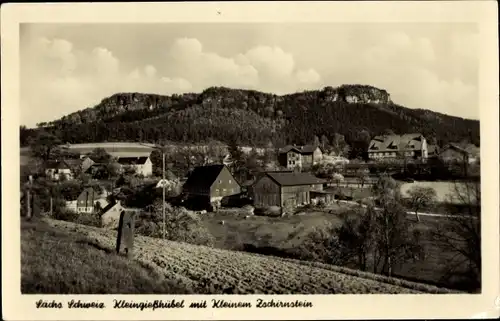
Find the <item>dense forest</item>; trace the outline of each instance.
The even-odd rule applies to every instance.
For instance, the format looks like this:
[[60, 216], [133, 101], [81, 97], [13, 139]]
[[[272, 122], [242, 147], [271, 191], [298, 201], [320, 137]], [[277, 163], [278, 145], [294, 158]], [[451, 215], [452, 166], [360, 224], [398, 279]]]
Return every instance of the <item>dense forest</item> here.
[[251, 146], [282, 146], [286, 144], [305, 144], [313, 142], [314, 137], [325, 137], [330, 140], [337, 134], [342, 134], [349, 145], [366, 147], [370, 137], [389, 131], [399, 134], [421, 132], [432, 142], [443, 145], [449, 142], [466, 141], [479, 145], [479, 121], [459, 118], [425, 110], [407, 108], [392, 102], [389, 94], [384, 90], [362, 85], [344, 85], [339, 87], [326, 87], [322, 90], [308, 91], [281, 96], [250, 90], [243, 90], [220, 87], [211, 87], [200, 93], [166, 96], [136, 93], [119, 93], [104, 99], [97, 106], [79, 111], [52, 122], [39, 124], [37, 129], [21, 128], [21, 145], [26, 146], [32, 136], [42, 129], [56, 135], [61, 141], [72, 143], [118, 141], [147, 141], [152, 142], [166, 140], [175, 142], [196, 143], [217, 140], [225, 142], [234, 141]]

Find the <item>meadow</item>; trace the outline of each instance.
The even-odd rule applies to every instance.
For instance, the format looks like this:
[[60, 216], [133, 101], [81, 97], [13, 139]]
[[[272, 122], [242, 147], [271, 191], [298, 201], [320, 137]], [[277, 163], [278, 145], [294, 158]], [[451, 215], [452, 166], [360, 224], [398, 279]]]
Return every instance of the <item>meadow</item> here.
[[[136, 235], [135, 242], [134, 260], [127, 260], [122, 257], [112, 253], [115, 246], [116, 232], [67, 222], [46, 219], [42, 222], [23, 228], [23, 293], [48, 293], [44, 286], [48, 287], [54, 282], [52, 291], [59, 288], [67, 293], [74, 293], [72, 287], [92, 293], [108, 293], [107, 286], [119, 292], [121, 287], [129, 289], [129, 293], [140, 290], [142, 295], [163, 289], [163, 294], [172, 293], [171, 288], [178, 291], [187, 289], [197, 294], [248, 294], [252, 293], [267, 294], [313, 294], [420, 293], [453, 293], [454, 291], [427, 285], [357, 271], [335, 266], [232, 251], [150, 238]], [[55, 246], [56, 241], [50, 242], [51, 234], [60, 239], [60, 246], [52, 249], [52, 253], [48, 253], [49, 245]], [[42, 242], [42, 251], [34, 251], [38, 242]], [[151, 281], [153, 277], [158, 277], [156, 284]], [[36, 280], [41, 284], [37, 289]], [[124, 282], [116, 282], [122, 278]], [[67, 286], [57, 285], [59, 282]], [[48, 241], [42, 241], [48, 236]], [[42, 224], [41, 231], [38, 224]], [[89, 289], [86, 285], [92, 285]]]
[[[208, 213], [202, 217], [206, 225], [215, 238], [215, 246], [219, 248], [250, 252], [266, 255], [270, 255], [294, 259], [302, 257], [300, 246], [312, 231], [327, 224], [333, 224], [339, 228], [343, 222], [340, 214], [346, 210], [346, 205], [333, 205], [324, 210], [308, 210], [292, 216], [279, 217], [253, 216], [245, 218], [246, 214], [230, 210], [224, 210], [214, 213]], [[443, 287], [462, 289], [462, 285], [455, 279], [449, 279], [445, 277], [448, 271], [450, 261], [455, 255], [445, 251], [433, 241], [430, 231], [443, 222], [441, 218], [421, 216], [421, 222], [416, 222], [415, 216], [407, 215], [407, 222], [411, 230], [418, 229], [423, 237], [421, 241], [425, 255], [421, 260], [410, 261], [394, 267], [394, 276], [417, 282], [425, 283]]]
[[34, 220], [30, 221], [22, 220], [21, 225], [21, 293], [26, 294], [137, 294], [144, 293], [159, 294], [163, 293], [184, 294], [191, 294], [190, 289], [179, 280], [173, 279], [165, 279], [161, 273], [157, 273], [154, 269], [138, 262], [129, 260], [110, 251], [101, 249], [83, 234], [57, 228], [41, 220]]

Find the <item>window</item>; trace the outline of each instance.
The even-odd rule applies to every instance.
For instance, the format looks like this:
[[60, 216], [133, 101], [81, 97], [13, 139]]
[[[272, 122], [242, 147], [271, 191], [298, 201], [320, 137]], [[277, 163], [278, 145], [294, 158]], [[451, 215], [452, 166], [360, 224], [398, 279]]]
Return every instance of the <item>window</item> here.
[[216, 193], [219, 193], [219, 189], [216, 189]]
[[222, 184], [222, 180], [219, 180], [219, 184]]
[[223, 192], [226, 192], [226, 189], [224, 187]]
[[231, 182], [233, 181], [229, 180], [229, 184], [231, 184]]

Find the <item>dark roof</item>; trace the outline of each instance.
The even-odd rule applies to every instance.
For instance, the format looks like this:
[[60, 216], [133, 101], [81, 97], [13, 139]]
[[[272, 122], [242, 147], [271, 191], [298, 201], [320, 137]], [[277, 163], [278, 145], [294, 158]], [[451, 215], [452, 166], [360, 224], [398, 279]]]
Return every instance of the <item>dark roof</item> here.
[[192, 172], [187, 180], [183, 186], [184, 189], [188, 189], [192, 187], [208, 188], [212, 185], [219, 175], [225, 166], [226, 165], [217, 164], [213, 165], [209, 165], [196, 167]]
[[370, 143], [368, 151], [384, 152], [388, 151], [391, 152], [409, 150], [420, 150], [422, 146], [423, 140], [423, 136], [419, 133], [415, 133], [413, 134], [395, 135], [377, 136], [372, 139]]
[[301, 146], [287, 145], [279, 152], [283, 153], [287, 153], [292, 150], [300, 154], [309, 154], [314, 153], [314, 151], [320, 146], [309, 145]]
[[144, 165], [149, 157], [142, 156], [140, 157], [119, 157], [118, 159], [118, 163], [122, 165]]
[[326, 180], [318, 178], [309, 173], [301, 172], [279, 171], [281, 172], [266, 172], [266, 175], [276, 182], [278, 184], [282, 186], [308, 185], [317, 184], [322, 184], [326, 182]]
[[470, 154], [470, 152], [454, 143], [450, 143], [444, 147], [442, 152], [443, 152], [450, 148], [451, 149], [453, 149], [463, 154], [468, 155]]
[[111, 201], [108, 205], [101, 210], [100, 214], [102, 215], [109, 211], [112, 208], [119, 203], [116, 201]]
[[439, 146], [431, 144], [428, 144], [428, 154], [431, 155], [435, 155], [439, 153]]
[[99, 198], [99, 193], [92, 187], [86, 187], [79, 195], [77, 199], [80, 200], [90, 199], [94, 199], [94, 200]]
[[57, 169], [64, 169], [62, 168], [74, 169], [81, 165], [81, 161], [77, 159], [66, 159], [62, 160], [51, 160], [46, 162], [45, 164], [46, 168]]

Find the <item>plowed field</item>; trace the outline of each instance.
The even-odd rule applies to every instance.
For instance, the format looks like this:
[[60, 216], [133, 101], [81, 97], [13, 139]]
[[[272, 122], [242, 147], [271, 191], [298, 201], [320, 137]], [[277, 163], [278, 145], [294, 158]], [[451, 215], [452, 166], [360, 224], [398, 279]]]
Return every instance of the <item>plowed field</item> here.
[[[134, 258], [140, 262], [158, 271], [168, 279], [182, 280], [185, 284], [202, 294], [328, 294], [407, 293], [447, 293], [447, 290], [421, 284], [392, 279], [333, 266], [278, 258], [231, 251], [187, 244], [140, 236], [136, 236], [135, 243]], [[68, 232], [75, 232], [86, 236], [90, 244], [107, 251], [114, 251], [116, 239], [116, 232], [62, 221], [46, 220], [49, 225]]]

